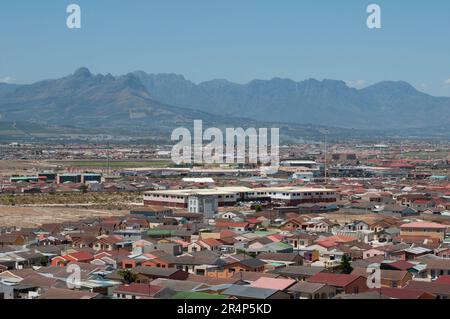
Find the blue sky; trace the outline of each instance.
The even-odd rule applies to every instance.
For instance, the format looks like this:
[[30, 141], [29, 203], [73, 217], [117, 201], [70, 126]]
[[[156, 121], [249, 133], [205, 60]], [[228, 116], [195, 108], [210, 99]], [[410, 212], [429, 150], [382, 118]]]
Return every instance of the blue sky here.
[[[136, 70], [142, 70], [152, 73], [178, 73], [195, 82], [221, 78], [243, 83], [255, 78], [266, 79], [280, 77], [301, 80], [309, 78], [344, 80], [360, 88], [383, 80], [406, 80], [421, 90], [436, 95], [450, 96], [450, 0], [413, 1], [401, 0], [374, 1], [346, 0], [124, 0], [1, 0], [0, 5], [0, 81], [24, 83], [67, 75], [80, 66], [85, 66], [95, 73], [121, 74]], [[366, 6], [371, 3], [378, 3], [382, 9], [382, 30], [369, 30], [366, 25]], [[66, 26], [66, 7], [71, 3], [80, 4], [82, 11], [82, 29], [70, 31]]]

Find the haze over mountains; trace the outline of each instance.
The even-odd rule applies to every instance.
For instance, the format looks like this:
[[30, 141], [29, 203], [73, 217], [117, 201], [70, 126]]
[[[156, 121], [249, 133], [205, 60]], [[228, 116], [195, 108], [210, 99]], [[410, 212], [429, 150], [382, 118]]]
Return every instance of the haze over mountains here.
[[331, 80], [318, 81], [312, 79], [300, 82], [277, 78], [270, 80], [256, 80], [244, 85], [232, 83], [225, 80], [216, 80], [195, 84], [178, 75], [168, 74], [148, 74], [140, 71], [121, 76], [103, 75], [93, 75], [87, 68], [81, 68], [74, 73], [59, 79], [41, 81], [30, 85], [0, 84], [0, 120], [40, 123], [44, 125], [61, 125], [100, 129], [105, 128], [128, 131], [168, 132], [175, 127], [192, 125], [194, 119], [202, 119], [206, 125], [221, 127], [252, 126], [266, 127], [276, 123], [286, 128], [292, 136], [320, 130], [320, 126], [340, 127], [339, 132], [347, 136], [355, 129], [391, 130], [413, 128], [438, 127], [444, 129], [450, 125], [450, 98], [432, 96], [419, 92], [406, 82], [384, 82], [359, 90], [347, 86], [344, 82]]
[[99, 128], [106, 127], [122, 129], [146, 127], [150, 125], [155, 128], [163, 129], [192, 122], [195, 119], [203, 119], [207, 121], [213, 121], [221, 116], [212, 115], [199, 111], [166, 105], [154, 100], [138, 78], [132, 74], [116, 77], [109, 75], [93, 75], [87, 68], [81, 68], [73, 74], [66, 77], [54, 80], [47, 80], [28, 85], [17, 86], [12, 89], [8, 84], [0, 88], [0, 113], [3, 121], [30, 121], [52, 125], [69, 125], [73, 126]]
[[407, 82], [382, 82], [360, 90], [348, 87], [343, 81], [329, 80], [318, 81], [313, 79], [297, 82], [287, 79], [255, 80], [243, 85], [229, 82], [225, 80], [213, 80], [196, 85], [179, 75], [167, 74], [153, 75], [139, 71], [135, 73], [148, 90], [156, 99], [165, 103], [226, 115], [237, 115], [264, 121], [273, 121], [293, 123], [308, 123], [347, 128], [372, 129], [384, 129], [415, 128], [450, 124], [450, 97], [434, 97], [418, 91]]

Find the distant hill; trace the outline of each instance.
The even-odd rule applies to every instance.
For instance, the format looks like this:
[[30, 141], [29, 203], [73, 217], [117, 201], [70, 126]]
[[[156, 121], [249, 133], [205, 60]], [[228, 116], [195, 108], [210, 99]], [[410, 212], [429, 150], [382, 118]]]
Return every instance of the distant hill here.
[[383, 82], [362, 90], [350, 89], [344, 82], [328, 80], [323, 81], [309, 80], [298, 83], [290, 80], [276, 79], [265, 81], [256, 80], [244, 85], [235, 84], [224, 80], [214, 80], [196, 85], [180, 76], [171, 74], [155, 75], [137, 72], [121, 76], [93, 74], [86, 68], [80, 68], [72, 74], [59, 79], [47, 80], [28, 85], [0, 84], [0, 119], [3, 135], [36, 137], [43, 136], [66, 136], [81, 134], [103, 134], [144, 138], [170, 139], [170, 134], [173, 129], [181, 126], [191, 128], [195, 119], [203, 120], [205, 127], [217, 127], [223, 129], [229, 127], [279, 127], [283, 142], [300, 142], [304, 140], [323, 140], [325, 128], [330, 137], [349, 139], [353, 138], [415, 137], [446, 138], [450, 136], [449, 127], [450, 98], [436, 98], [417, 91], [406, 82]]
[[185, 124], [192, 124], [193, 119], [202, 119], [208, 123], [212, 123], [223, 118], [222, 117], [195, 110], [166, 105], [153, 99], [137, 77], [132, 74], [116, 77], [109, 75], [93, 75], [87, 68], [81, 68], [71, 75], [60, 79], [42, 81], [29, 85], [23, 85], [13, 89], [5, 88], [0, 99], [0, 112], [2, 121], [14, 121], [40, 123], [46, 125], [67, 125], [90, 128], [111, 128], [132, 130], [149, 129], [160, 130], [164, 131]]
[[211, 113], [246, 117], [261, 121], [272, 121], [294, 123], [309, 123], [348, 128], [371, 129], [386, 129], [415, 128], [446, 125], [450, 125], [450, 97], [434, 97], [419, 91], [406, 82], [382, 82], [360, 90], [348, 87], [343, 81], [329, 80], [318, 81], [313, 79], [297, 82], [287, 79], [275, 78], [271, 80], [255, 80], [243, 85], [221, 80], [214, 80], [201, 83], [197, 85], [187, 80], [183, 76], [172, 74], [148, 74], [141, 71], [134, 72], [154, 98], [164, 103], [206, 111]]

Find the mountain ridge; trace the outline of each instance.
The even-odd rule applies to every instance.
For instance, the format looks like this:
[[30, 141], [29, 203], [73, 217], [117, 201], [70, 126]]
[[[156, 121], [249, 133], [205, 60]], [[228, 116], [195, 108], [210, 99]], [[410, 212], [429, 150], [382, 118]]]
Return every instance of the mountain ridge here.
[[435, 97], [419, 91], [406, 81], [385, 81], [360, 89], [349, 87], [344, 81], [327, 79], [322, 80], [310, 79], [297, 82], [293, 80], [275, 77], [270, 80], [254, 80], [241, 84], [216, 79], [196, 84], [179, 75], [171, 74], [148, 74], [142, 71], [134, 72], [148, 90], [160, 101], [174, 105], [201, 110], [207, 110], [212, 113], [230, 115], [239, 112], [242, 116], [252, 118], [259, 121], [275, 121], [302, 124], [308, 123], [330, 125], [341, 127], [369, 129], [382, 127], [386, 129], [409, 128], [438, 125], [450, 124], [450, 97]]
[[392, 130], [450, 126], [450, 98], [432, 96], [417, 90], [405, 81], [384, 81], [362, 89], [350, 88], [344, 81], [327, 79], [323, 80], [309, 79], [298, 82], [292, 80], [275, 77], [270, 80], [253, 80], [244, 85], [221, 79], [207, 81], [196, 84], [175, 73], [157, 74], [147, 74], [141, 70], [118, 76], [91, 73], [89, 69], [82, 67], [71, 74], [58, 79], [44, 80], [28, 85], [0, 84], [0, 120], [5, 121], [27, 121], [49, 125], [72, 125], [78, 127], [89, 127], [132, 130], [150, 130], [166, 134], [175, 127], [192, 126], [193, 120], [200, 119], [210, 126], [223, 127], [249, 126], [266, 127], [275, 124], [301, 128], [310, 125], [348, 129], [373, 130]]

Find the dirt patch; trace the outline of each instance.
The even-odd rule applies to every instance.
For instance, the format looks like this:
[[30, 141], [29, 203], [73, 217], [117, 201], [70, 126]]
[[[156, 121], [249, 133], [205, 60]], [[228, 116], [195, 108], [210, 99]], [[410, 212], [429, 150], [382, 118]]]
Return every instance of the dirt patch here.
[[107, 210], [89, 209], [67, 208], [41, 207], [20, 207], [0, 206], [0, 226], [35, 227], [47, 223], [60, 223], [64, 222], [77, 221], [88, 218], [99, 217], [123, 216], [128, 215], [128, 211], [120, 210]]

